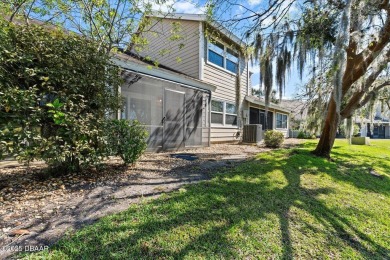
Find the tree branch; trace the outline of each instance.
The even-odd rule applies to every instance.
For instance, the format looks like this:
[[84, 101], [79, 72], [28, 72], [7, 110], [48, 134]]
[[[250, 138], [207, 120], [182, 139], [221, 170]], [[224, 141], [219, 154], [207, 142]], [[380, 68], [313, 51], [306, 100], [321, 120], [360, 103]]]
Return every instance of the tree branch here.
[[[343, 79], [343, 87], [342, 91], [344, 96], [351, 86], [361, 77], [362, 77], [367, 69], [372, 63], [376, 58], [381, 51], [387, 46], [390, 40], [390, 10], [387, 10], [387, 15], [386, 22], [384, 26], [381, 34], [378, 41], [370, 43], [362, 52], [356, 55], [353, 55], [353, 51], [352, 49], [347, 52], [348, 56], [347, 63], [346, 72]], [[388, 0], [386, 0], [388, 6]]]

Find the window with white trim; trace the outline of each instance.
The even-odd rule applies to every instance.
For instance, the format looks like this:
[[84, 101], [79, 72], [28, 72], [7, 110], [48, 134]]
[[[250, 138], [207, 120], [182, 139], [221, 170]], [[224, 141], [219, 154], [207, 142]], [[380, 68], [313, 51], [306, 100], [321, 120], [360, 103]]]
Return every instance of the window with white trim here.
[[277, 113], [276, 116], [276, 128], [285, 129], [287, 129], [287, 116], [288, 115], [282, 114]]
[[222, 101], [212, 100], [211, 103], [211, 122], [212, 124], [216, 124], [230, 126], [237, 126], [237, 109], [235, 104], [227, 102]]
[[229, 48], [218, 42], [212, 42], [208, 41], [208, 61], [229, 71], [233, 73], [237, 73], [238, 66], [239, 56], [236, 52]]

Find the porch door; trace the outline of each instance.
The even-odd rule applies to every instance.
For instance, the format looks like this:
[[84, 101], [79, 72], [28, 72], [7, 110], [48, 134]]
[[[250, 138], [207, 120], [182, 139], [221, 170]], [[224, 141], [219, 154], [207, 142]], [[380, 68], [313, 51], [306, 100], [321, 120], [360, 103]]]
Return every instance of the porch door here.
[[267, 126], [265, 123], [265, 112], [266, 111], [255, 108], [252, 108], [251, 106], [250, 111], [250, 120], [249, 118], [250, 124], [261, 124], [263, 130], [272, 130], [273, 128], [273, 113], [269, 111], [268, 110], [267, 121]]
[[163, 150], [174, 150], [180, 148], [184, 146], [184, 134], [185, 126], [184, 122], [185, 116], [185, 92], [178, 91], [169, 89], [165, 89], [164, 97], [164, 115], [163, 124], [164, 122], [163, 131]]

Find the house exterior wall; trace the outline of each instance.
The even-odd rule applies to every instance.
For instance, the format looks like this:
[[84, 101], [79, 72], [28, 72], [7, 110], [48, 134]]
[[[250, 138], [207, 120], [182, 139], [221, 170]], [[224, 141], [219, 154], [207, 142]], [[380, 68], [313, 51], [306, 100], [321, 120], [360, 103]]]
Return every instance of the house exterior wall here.
[[[289, 114], [283, 111], [278, 110], [274, 108], [269, 108], [269, 110], [268, 111], [273, 113], [272, 125], [272, 129], [283, 133], [286, 139], [287, 138], [289, 137], [289, 130], [288, 132], [290, 122], [290, 118]], [[279, 114], [287, 115], [287, 128], [277, 128], [276, 116], [277, 112]], [[251, 107], [256, 108], [261, 110], [265, 110], [265, 107], [257, 104], [250, 103], [248, 102], [249, 107]]]
[[[203, 81], [217, 86], [216, 90], [212, 95], [212, 99], [236, 104], [238, 110], [237, 114], [238, 118], [238, 122], [237, 126], [231, 126], [212, 124], [211, 127], [211, 143], [228, 142], [239, 141], [240, 134], [237, 134], [245, 123], [242, 117], [242, 113], [243, 109], [247, 109], [247, 102], [244, 102], [245, 95], [248, 95], [248, 64], [241, 56], [239, 60], [240, 64], [240, 84], [239, 99], [238, 96], [236, 80], [237, 80], [237, 75], [208, 61], [207, 50], [207, 40], [204, 38], [205, 49], [204, 47], [203, 72]], [[226, 45], [228, 44], [221, 40], [218, 41]]]
[[[153, 60], [157, 60], [161, 64], [198, 79], [217, 87], [216, 91], [212, 93], [212, 99], [236, 104], [238, 121], [237, 126], [229, 125], [211, 124], [211, 143], [234, 141], [239, 141], [239, 134], [237, 134], [246, 122], [242, 117], [242, 109], [248, 109], [248, 104], [244, 100], [245, 96], [249, 94], [247, 90], [251, 88], [249, 78], [248, 63], [240, 56], [240, 83], [239, 98], [237, 98], [236, 81], [236, 74], [231, 72], [208, 61], [208, 56], [207, 40], [205, 36], [205, 23], [201, 21], [195, 21], [166, 18], [166, 19], [149, 18], [155, 20], [152, 31], [142, 35], [147, 38], [149, 42], [148, 46], [138, 54], [144, 57], [149, 57]], [[184, 39], [177, 41], [170, 41], [171, 33], [174, 24], [180, 24], [181, 30], [179, 33]], [[161, 56], [163, 49], [167, 49], [167, 53]], [[226, 41], [218, 40], [227, 46]], [[184, 44], [183, 48], [179, 48], [180, 43]], [[177, 62], [177, 58], [180, 58], [181, 62]]]
[[[152, 28], [147, 29], [143, 35], [149, 42], [147, 46], [142, 49], [139, 54], [144, 57], [149, 57], [154, 61], [188, 75], [193, 77], [199, 79], [199, 42], [200, 36], [199, 23], [201, 22], [173, 19], [164, 19], [148, 18], [152, 19], [151, 26]], [[176, 40], [169, 39], [173, 36], [172, 31], [175, 27], [179, 28], [177, 34], [181, 38]]]

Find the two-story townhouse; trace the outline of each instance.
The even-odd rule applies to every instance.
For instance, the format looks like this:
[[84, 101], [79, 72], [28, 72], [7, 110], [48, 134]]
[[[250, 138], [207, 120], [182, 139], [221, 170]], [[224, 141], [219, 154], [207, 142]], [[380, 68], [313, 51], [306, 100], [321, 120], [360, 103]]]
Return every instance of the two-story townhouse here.
[[[122, 118], [138, 119], [148, 127], [151, 134], [149, 141], [149, 148], [156, 150], [166, 150], [209, 145], [210, 143], [240, 141], [240, 133], [243, 125], [251, 123], [262, 124], [264, 129], [279, 129], [287, 134], [288, 120], [288, 110], [275, 106], [271, 106], [268, 114], [269, 118], [267, 128], [265, 123], [264, 114], [265, 107], [263, 102], [251, 96], [251, 83], [248, 62], [244, 55], [245, 45], [241, 40], [222, 26], [214, 22], [208, 22], [206, 15], [188, 14], [171, 14], [166, 16], [154, 15], [143, 17], [148, 20], [148, 28], [143, 28], [142, 36], [148, 41], [147, 46], [139, 50], [135, 44], [129, 52], [137, 56], [159, 64], [158, 68], [149, 65], [149, 69], [140, 73], [138, 69], [147, 66], [132, 59], [118, 58], [118, 65], [126, 70], [125, 74], [126, 82], [121, 91], [127, 102]], [[167, 77], [156, 76], [162, 69]], [[174, 78], [181, 79], [186, 78], [186, 84]], [[148, 115], [142, 120], [142, 112]], [[142, 74], [141, 79], [137, 76]]]
[[160, 64], [167, 66], [209, 84], [216, 86], [216, 90], [212, 93], [211, 110], [211, 142], [238, 141], [240, 129], [245, 121], [241, 110], [248, 109], [244, 101], [250, 90], [250, 78], [247, 62], [242, 51], [246, 45], [240, 39], [220, 25], [214, 22], [208, 22], [206, 15], [188, 14], [170, 14], [165, 16], [161, 15], [152, 15], [145, 18], [150, 20], [151, 30], [142, 35], [148, 40], [148, 45], [140, 51], [140, 55], [155, 60]]

